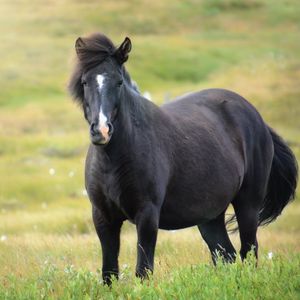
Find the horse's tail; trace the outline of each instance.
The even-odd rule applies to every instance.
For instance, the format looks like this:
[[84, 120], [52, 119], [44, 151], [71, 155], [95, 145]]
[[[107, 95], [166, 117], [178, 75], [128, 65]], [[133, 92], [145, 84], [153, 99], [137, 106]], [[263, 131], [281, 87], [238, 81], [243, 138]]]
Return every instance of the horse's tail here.
[[259, 214], [259, 225], [265, 225], [270, 223], [276, 219], [281, 213], [284, 207], [295, 198], [295, 193], [297, 184], [298, 172], [298, 167], [296, 159], [292, 151], [279, 135], [278, 135], [269, 127], [270, 134], [271, 134], [274, 146], [274, 153], [267, 191], [266, 197]]

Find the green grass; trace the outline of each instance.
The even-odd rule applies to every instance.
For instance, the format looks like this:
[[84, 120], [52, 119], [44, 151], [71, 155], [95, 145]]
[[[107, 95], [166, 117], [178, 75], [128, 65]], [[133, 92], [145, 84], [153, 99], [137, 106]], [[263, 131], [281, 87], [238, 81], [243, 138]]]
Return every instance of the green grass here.
[[99, 284], [100, 271], [92, 272], [83, 268], [77, 269], [72, 265], [66, 264], [63, 269], [48, 261], [44, 262], [40, 272], [29, 278], [20, 279], [14, 275], [7, 275], [5, 279], [5, 285], [0, 288], [0, 299], [110, 299], [274, 299], [274, 295], [278, 299], [295, 299], [299, 296], [300, 284], [299, 275], [294, 266], [300, 266], [300, 255], [295, 255], [288, 258], [280, 256], [270, 259], [264, 257], [257, 268], [254, 259], [250, 257], [245, 263], [238, 262], [231, 265], [224, 265], [220, 261], [214, 269], [211, 265], [206, 264], [177, 268], [162, 280], [155, 279], [151, 275], [149, 280], [143, 283], [138, 279], [133, 278], [132, 271], [126, 265], [122, 269], [119, 282], [114, 281], [111, 288]]
[[[74, 63], [74, 42], [77, 37], [96, 31], [105, 32], [117, 45], [127, 36], [132, 38], [133, 48], [126, 67], [142, 91], [148, 90], [158, 104], [183, 93], [213, 87], [222, 87], [238, 92], [254, 104], [268, 124], [286, 139], [299, 159], [300, 155], [300, 66], [299, 53], [300, 7], [297, 0], [276, 1], [252, 0], [124, 1], [47, 1], [30, 0], [14, 1], [3, 0], [0, 4], [1, 17], [0, 22], [1, 43], [0, 52], [0, 247], [0, 299], [81, 299], [88, 298], [152, 299], [300, 299], [299, 275], [300, 229], [300, 210], [299, 197], [285, 209], [281, 217], [268, 227], [259, 229], [258, 236], [260, 247], [259, 263], [257, 270], [251, 263], [212, 267], [208, 250], [195, 228], [172, 232], [160, 231], [156, 252], [154, 277], [143, 284], [133, 278], [136, 256], [136, 235], [134, 226], [126, 223], [122, 232], [122, 244], [120, 256], [121, 280], [110, 289], [101, 285], [98, 272], [101, 261], [101, 250], [92, 224], [89, 201], [84, 193], [83, 165], [88, 144], [88, 128], [78, 107], [71, 102], [66, 90], [68, 79]], [[239, 249], [239, 235], [231, 235], [234, 245]], [[265, 259], [269, 252], [274, 252], [274, 260]]]

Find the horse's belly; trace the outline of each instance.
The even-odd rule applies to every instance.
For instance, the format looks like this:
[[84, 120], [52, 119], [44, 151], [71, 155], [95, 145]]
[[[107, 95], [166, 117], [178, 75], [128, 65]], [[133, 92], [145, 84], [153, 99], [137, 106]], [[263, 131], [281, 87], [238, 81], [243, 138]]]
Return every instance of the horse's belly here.
[[189, 182], [182, 177], [166, 195], [161, 211], [160, 220], [160, 228], [167, 229], [177, 229], [197, 225], [214, 219], [225, 211], [234, 198], [238, 190], [237, 178], [224, 176], [217, 181], [217, 183], [212, 180], [196, 180], [189, 179]]
[[161, 229], [168, 230], [172, 230], [181, 229], [197, 225], [204, 223], [208, 221], [208, 219], [199, 216], [199, 217], [193, 219], [191, 218], [186, 218], [186, 216], [180, 216], [170, 215], [163, 213], [160, 216], [159, 224], [159, 228]]
[[221, 199], [215, 199], [209, 203], [206, 201], [201, 201], [201, 198], [195, 199], [178, 199], [176, 196], [172, 199], [167, 199], [163, 206], [161, 210], [159, 225], [160, 229], [177, 229], [184, 228], [201, 224], [213, 219], [214, 219], [223, 212], [228, 206], [231, 200]]

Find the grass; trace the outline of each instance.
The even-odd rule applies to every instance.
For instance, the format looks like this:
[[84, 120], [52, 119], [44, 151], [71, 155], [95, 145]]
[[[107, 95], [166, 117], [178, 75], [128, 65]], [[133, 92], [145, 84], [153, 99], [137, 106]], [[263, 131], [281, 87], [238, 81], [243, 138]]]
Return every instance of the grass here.
[[[254, 268], [252, 261], [244, 265], [239, 262], [228, 266], [218, 265], [216, 269], [211, 264], [208, 250], [195, 228], [172, 232], [160, 231], [157, 245], [155, 276], [143, 284], [133, 278], [136, 255], [136, 235], [134, 226], [126, 223], [122, 232], [122, 244], [120, 256], [121, 280], [110, 289], [99, 284], [99, 274], [101, 251], [91, 220], [90, 205], [84, 191], [83, 166], [88, 143], [88, 131], [81, 112], [71, 101], [66, 92], [67, 81], [73, 65], [74, 42], [77, 37], [95, 31], [103, 31], [118, 44], [128, 35], [132, 39], [133, 49], [126, 67], [142, 91], [149, 90], [155, 102], [159, 104], [183, 93], [210, 87], [222, 87], [238, 92], [254, 104], [268, 124], [286, 139], [299, 159], [300, 155], [300, 92], [299, 79], [300, 75], [299, 6], [297, 0], [276, 1], [258, 0], [246, 0], [126, 1], [100, 3], [96, 1], [81, 2], [74, 0], [42, 2], [37, 0], [5, 1], [0, 2], [1, 13], [0, 28], [2, 41], [0, 49], [1, 64], [0, 95], [0, 299], [115, 299], [212, 299], [296, 299], [300, 297], [299, 277], [300, 227], [300, 206], [298, 197], [272, 225], [259, 229], [260, 255], [258, 269]], [[239, 246], [239, 235], [232, 235], [232, 240], [238, 250]], [[274, 254], [273, 260], [266, 259], [269, 252]]]
[[[100, 285], [99, 246], [94, 234], [52, 235], [27, 234], [9, 238], [1, 255], [4, 260], [8, 259], [5, 267], [1, 270], [2, 276], [2, 288], [0, 294], [1, 299], [20, 299], [43, 299], [43, 295], [48, 299], [90, 299], [110, 299], [119, 298], [134, 299], [139, 298], [154, 299], [158, 298], [165, 299], [187, 299], [194, 298], [207, 299], [211, 297], [218, 299], [273, 299], [274, 294], [278, 295], [278, 299], [295, 299], [300, 288], [299, 273], [299, 245], [295, 240], [293, 250], [280, 246], [283, 238], [288, 242], [289, 236], [279, 233], [277, 239], [272, 235], [265, 233], [259, 237], [263, 245], [258, 267], [254, 266], [253, 258], [243, 265], [240, 261], [232, 265], [225, 265], [219, 264], [215, 269], [209, 261], [208, 253], [204, 244], [199, 238], [195, 242], [196, 230], [191, 229], [172, 233], [160, 232], [156, 255], [156, 267], [155, 276], [143, 285], [134, 279], [134, 263], [136, 251], [133, 246], [136, 241], [131, 229], [126, 227], [122, 235], [122, 248], [120, 262], [121, 274], [120, 281], [115, 283], [111, 290]], [[272, 259], [268, 259], [268, 253], [275, 249]], [[266, 246], [272, 244], [272, 249]]]
[[131, 270], [125, 265], [122, 270], [120, 282], [113, 282], [112, 288], [100, 285], [98, 271], [94, 272], [83, 269], [77, 269], [72, 265], [68, 265], [62, 270], [55, 265], [45, 260], [42, 273], [31, 279], [21, 279], [21, 284], [15, 276], [7, 276], [7, 284], [4, 289], [0, 289], [0, 297], [5, 300], [7, 296], [11, 299], [51, 299], [59, 297], [59, 299], [212, 299], [274, 299], [275, 293], [279, 299], [296, 299], [297, 295], [295, 291], [299, 291], [300, 285], [299, 280], [295, 279], [299, 276], [292, 264], [300, 265], [300, 255], [295, 255], [287, 259], [279, 256], [271, 260], [266, 258], [262, 259], [260, 266], [256, 268], [254, 260], [250, 257], [246, 263], [239, 262], [225, 267], [221, 262], [212, 270], [211, 266], [206, 264], [175, 269], [168, 277], [161, 281], [152, 277], [145, 283], [141, 283], [138, 279], [134, 279], [131, 275]]

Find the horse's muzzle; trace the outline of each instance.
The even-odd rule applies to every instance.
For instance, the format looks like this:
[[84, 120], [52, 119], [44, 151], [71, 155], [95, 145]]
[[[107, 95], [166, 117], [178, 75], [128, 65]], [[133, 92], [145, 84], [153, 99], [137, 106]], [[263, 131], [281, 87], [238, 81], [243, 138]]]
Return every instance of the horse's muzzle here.
[[100, 126], [94, 123], [91, 124], [90, 129], [90, 134], [91, 142], [96, 145], [104, 145], [108, 144], [110, 140], [113, 133], [113, 125], [109, 122], [105, 125], [107, 126]]

